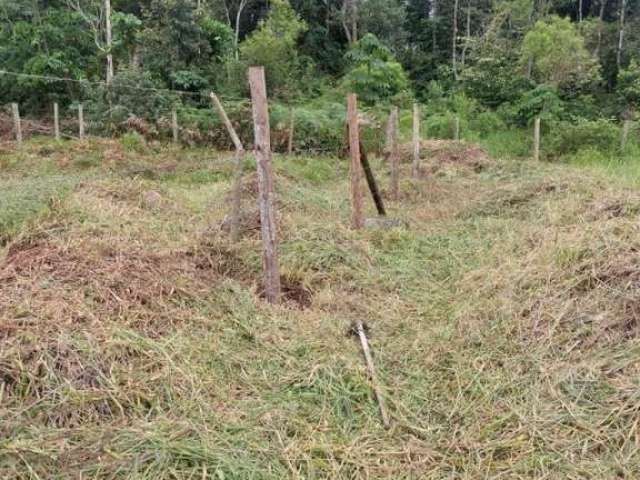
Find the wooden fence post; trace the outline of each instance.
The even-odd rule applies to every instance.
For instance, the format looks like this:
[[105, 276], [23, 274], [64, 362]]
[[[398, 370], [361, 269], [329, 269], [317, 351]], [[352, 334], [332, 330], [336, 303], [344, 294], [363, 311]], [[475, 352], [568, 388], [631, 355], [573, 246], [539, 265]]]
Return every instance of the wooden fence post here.
[[398, 134], [399, 112], [398, 107], [393, 107], [390, 121], [391, 125], [390, 138], [390, 153], [391, 181], [391, 194], [394, 201], [399, 201], [399, 162], [398, 139]]
[[250, 67], [248, 74], [252, 100], [252, 108], [254, 127], [254, 146], [258, 173], [259, 201], [263, 247], [264, 289], [266, 299], [272, 303], [278, 303], [281, 291], [277, 247], [277, 236], [273, 200], [273, 188], [272, 157], [270, 141], [270, 128], [264, 67]]
[[177, 112], [175, 108], [172, 111], [172, 129], [173, 143], [178, 143], [179, 139], [179, 130]]
[[245, 152], [244, 148], [230, 120], [229, 119], [223, 106], [216, 94], [211, 91], [210, 96], [213, 104], [221, 118], [233, 142], [236, 152], [234, 160], [233, 188], [232, 197], [231, 227], [230, 230], [232, 240], [236, 242], [239, 238], [240, 217], [241, 209], [241, 199], [243, 164]]
[[629, 134], [631, 125], [631, 121], [627, 119], [628, 120], [624, 120], [622, 132], [621, 143], [621, 150], [625, 149]]
[[54, 133], [56, 141], [60, 141], [60, 137], [59, 116], [59, 106], [57, 102], [54, 102], [53, 106], [54, 120]]
[[540, 117], [536, 117], [534, 123], [534, 160], [539, 162], [540, 156]]
[[78, 119], [79, 133], [79, 137], [81, 140], [84, 139], [85, 133], [84, 117], [83, 112], [83, 105], [79, 103], [78, 108]]
[[349, 136], [349, 146], [351, 162], [350, 167], [351, 203], [351, 220], [352, 228], [356, 229], [360, 229], [364, 226], [363, 211], [362, 213], [363, 205], [361, 183], [362, 170], [360, 156], [360, 147], [358, 117], [357, 100], [356, 94], [348, 94], [347, 101], [348, 107], [347, 112], [347, 116]]
[[12, 108], [14, 127], [14, 131], [16, 140], [19, 145], [21, 145], [23, 140], [22, 135], [21, 122], [18, 103], [12, 103]]
[[288, 135], [288, 155], [292, 155], [293, 151], [294, 132], [295, 126], [295, 116], [294, 109], [290, 107], [290, 119]]
[[418, 179], [420, 172], [420, 114], [419, 105], [416, 103], [414, 103], [413, 110], [413, 177]]
[[460, 139], [460, 120], [459, 116], [456, 116], [454, 122], [454, 139], [455, 141], [459, 141]]

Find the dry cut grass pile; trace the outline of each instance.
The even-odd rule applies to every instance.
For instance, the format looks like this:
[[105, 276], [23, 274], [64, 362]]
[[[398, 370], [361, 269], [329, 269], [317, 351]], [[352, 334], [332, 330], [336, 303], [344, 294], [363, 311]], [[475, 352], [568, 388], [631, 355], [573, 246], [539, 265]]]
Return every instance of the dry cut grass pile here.
[[[0, 208], [0, 478], [166, 479], [393, 478], [476, 478], [568, 479], [637, 478], [640, 474], [640, 369], [640, 193], [619, 179], [570, 167], [491, 159], [479, 146], [431, 140], [423, 144], [422, 179], [410, 180], [411, 148], [403, 148], [402, 200], [387, 205], [390, 214], [410, 227], [353, 232], [349, 225], [347, 161], [333, 158], [275, 158], [283, 304], [271, 307], [261, 299], [259, 219], [255, 215], [256, 180], [249, 161], [244, 181], [244, 230], [239, 243], [229, 241], [227, 223], [231, 169], [229, 158], [204, 150], [183, 150], [105, 141], [55, 144], [34, 140], [0, 160], [0, 185], [8, 200]], [[389, 430], [383, 429], [357, 341], [348, 333], [354, 319], [366, 322], [380, 381], [393, 423]], [[383, 191], [389, 180], [385, 165], [373, 161]]]

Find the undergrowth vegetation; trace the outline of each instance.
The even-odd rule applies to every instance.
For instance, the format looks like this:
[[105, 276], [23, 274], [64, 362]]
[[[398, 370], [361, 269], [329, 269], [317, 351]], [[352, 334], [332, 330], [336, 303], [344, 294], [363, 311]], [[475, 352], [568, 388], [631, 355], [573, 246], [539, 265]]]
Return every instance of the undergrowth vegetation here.
[[[281, 271], [285, 297], [282, 306], [269, 306], [258, 297], [261, 268], [259, 222], [255, 215], [256, 178], [251, 158], [245, 166], [242, 239], [232, 244], [224, 227], [229, 205], [231, 158], [204, 148], [158, 147], [131, 137], [120, 142], [93, 140], [82, 143], [29, 142], [19, 151], [6, 152], [1, 168], [0, 343], [0, 478], [278, 479], [283, 478], [636, 478], [640, 473], [638, 376], [640, 365], [640, 245], [637, 219], [640, 196], [623, 181], [596, 170], [518, 160], [495, 160], [473, 143], [423, 142], [423, 179], [409, 180], [411, 147], [404, 145], [400, 202], [387, 202], [390, 215], [409, 223], [409, 228], [355, 232], [349, 228], [347, 161], [338, 157], [274, 156]], [[383, 430], [356, 339], [347, 333], [356, 318], [367, 323], [380, 381], [393, 419], [390, 431]], [[387, 172], [381, 160], [371, 159], [386, 196]], [[515, 137], [485, 138], [495, 152]]]

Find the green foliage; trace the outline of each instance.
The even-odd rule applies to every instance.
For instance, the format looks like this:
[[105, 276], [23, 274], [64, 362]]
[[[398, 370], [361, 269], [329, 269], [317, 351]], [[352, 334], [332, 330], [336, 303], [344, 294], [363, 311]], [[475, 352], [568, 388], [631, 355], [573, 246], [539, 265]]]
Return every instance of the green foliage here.
[[[427, 118], [425, 124], [426, 130], [429, 137], [441, 139], [450, 139], [454, 138], [455, 124], [455, 114], [447, 112], [439, 114], [432, 115]], [[461, 120], [461, 128], [463, 123]]]
[[640, 105], [640, 66], [635, 59], [630, 62], [628, 67], [620, 71], [618, 77], [618, 94], [623, 108], [627, 108], [635, 111]]
[[523, 94], [522, 97], [512, 104], [506, 104], [502, 106], [498, 110], [503, 117], [510, 123], [524, 127], [530, 125], [534, 118], [539, 116], [544, 120], [551, 121], [563, 118], [565, 110], [564, 102], [560, 98], [556, 89], [549, 86], [542, 85]]
[[584, 120], [580, 120], [572, 122], [562, 122], [554, 123], [551, 127], [547, 129], [545, 150], [551, 155], [560, 157], [565, 155], [572, 154], [584, 149], [593, 149], [602, 152], [612, 152], [619, 148], [620, 140], [620, 128], [612, 122], [604, 119], [594, 120], [595, 121]]
[[494, 132], [506, 131], [507, 127], [504, 121], [496, 112], [490, 111], [486, 111], [478, 114], [474, 117], [470, 123], [470, 128], [483, 137], [488, 136]]
[[583, 38], [574, 25], [569, 19], [552, 16], [545, 20], [539, 20], [529, 32], [525, 35], [522, 46], [521, 63], [523, 67], [531, 63], [533, 69], [532, 73], [539, 82], [552, 85], [561, 85], [573, 80], [590, 82], [599, 76], [595, 59], [591, 55], [585, 47]]
[[393, 97], [405, 93], [408, 88], [408, 81], [401, 64], [396, 61], [390, 50], [386, 47], [372, 34], [367, 34], [350, 49], [346, 56], [351, 66], [343, 81], [346, 88], [358, 94], [364, 103], [370, 104], [391, 99]]
[[256, 65], [261, 65], [265, 67], [267, 81], [271, 94], [277, 96], [289, 97], [302, 87], [301, 78], [307, 76], [307, 67], [297, 53], [296, 44], [298, 39], [307, 29], [307, 25], [296, 13], [291, 7], [288, 0], [273, 0], [267, 18], [259, 24], [258, 28], [240, 45], [240, 56], [243, 75], [247, 66]]

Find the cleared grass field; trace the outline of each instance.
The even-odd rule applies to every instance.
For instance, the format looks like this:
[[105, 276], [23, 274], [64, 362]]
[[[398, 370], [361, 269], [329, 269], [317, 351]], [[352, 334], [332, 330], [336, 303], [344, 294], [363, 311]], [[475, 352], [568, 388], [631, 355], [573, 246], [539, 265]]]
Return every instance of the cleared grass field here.
[[[350, 229], [346, 159], [275, 156], [281, 264], [286, 299], [282, 306], [271, 306], [259, 299], [260, 242], [254, 210], [256, 187], [251, 162], [247, 162], [244, 184], [246, 228], [241, 241], [233, 245], [222, 227], [229, 205], [231, 158], [211, 151], [153, 147], [135, 142], [95, 141], [80, 144], [31, 141], [20, 151], [3, 150], [0, 159], [0, 478], [165, 479], [274, 479], [285, 478], [574, 479], [637, 478], [640, 474], [640, 193], [616, 176], [578, 167], [489, 159], [479, 147], [432, 141], [425, 145], [424, 179], [409, 181], [410, 164], [403, 164], [402, 201], [388, 204], [390, 215], [408, 221], [409, 228], [355, 232]], [[391, 430], [383, 430], [357, 341], [348, 331], [356, 318], [368, 324], [378, 374], [392, 418]], [[389, 177], [381, 162], [375, 161], [378, 178], [385, 187]]]

